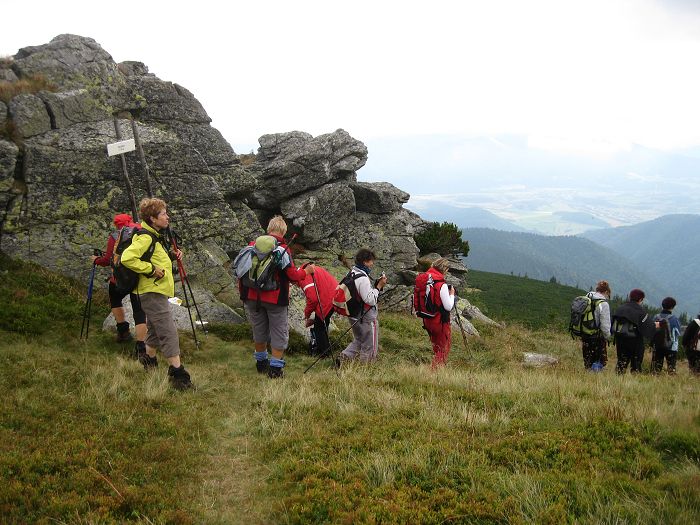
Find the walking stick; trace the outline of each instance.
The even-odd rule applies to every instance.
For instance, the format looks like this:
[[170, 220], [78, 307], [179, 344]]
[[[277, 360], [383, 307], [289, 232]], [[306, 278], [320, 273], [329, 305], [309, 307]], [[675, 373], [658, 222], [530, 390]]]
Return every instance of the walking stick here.
[[364, 310], [360, 317], [344, 332], [339, 336], [336, 339], [332, 344], [329, 344], [328, 348], [310, 365], [307, 368], [304, 372], [305, 374], [322, 359], [330, 353], [332, 355], [332, 349], [357, 323], [362, 321], [366, 312], [370, 310]]
[[[197, 305], [183, 264], [180, 258], [176, 259], [180, 277], [187, 310], [196, 347], [199, 348], [199, 341], [197, 337], [194, 322], [191, 311], [190, 298], [194, 307], [200, 323], [206, 335], [207, 331], [206, 329]], [[179, 250], [175, 234], [168, 228], [168, 234], [175, 250]], [[189, 298], [188, 295], [188, 287], [189, 289]]]
[[464, 347], [467, 352], [469, 353], [467, 342], [465, 329], [464, 329], [458, 308], [458, 306], [456, 311], [455, 311], [457, 323], [459, 328], [462, 335]]
[[[80, 339], [83, 339], [83, 331], [85, 334], [85, 340], [87, 340], [89, 333], [89, 328], [91, 312], [91, 307], [94, 283], [94, 279], [96, 270], [96, 265], [93, 260], [90, 278], [88, 286], [86, 303], [84, 308], [81, 329]], [[93, 254], [97, 257], [101, 256], [102, 252], [98, 249], [94, 249]]]

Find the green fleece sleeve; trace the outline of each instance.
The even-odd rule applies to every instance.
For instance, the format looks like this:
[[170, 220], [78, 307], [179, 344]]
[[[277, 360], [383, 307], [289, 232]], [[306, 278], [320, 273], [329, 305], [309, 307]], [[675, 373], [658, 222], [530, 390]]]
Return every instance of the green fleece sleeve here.
[[138, 273], [148, 275], [152, 274], [154, 270], [154, 266], [149, 262], [142, 261], [141, 258], [147, 250], [153, 241], [152, 237], [150, 235], [142, 234], [136, 236], [129, 247], [121, 254], [121, 263], [126, 267]]

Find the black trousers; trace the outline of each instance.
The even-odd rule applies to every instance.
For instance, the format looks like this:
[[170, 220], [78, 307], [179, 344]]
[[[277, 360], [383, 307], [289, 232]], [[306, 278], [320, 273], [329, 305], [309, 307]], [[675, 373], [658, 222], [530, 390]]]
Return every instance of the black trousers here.
[[652, 370], [655, 374], [661, 372], [663, 368], [664, 359], [666, 359], [667, 365], [667, 371], [670, 373], [676, 373], [676, 367], [677, 353], [669, 349], [654, 349], [652, 355]]
[[582, 338], [582, 352], [585, 369], [591, 369], [594, 362], [599, 362], [605, 367], [607, 363], [607, 341], [602, 337], [597, 337], [593, 338]]
[[327, 352], [330, 346], [330, 343], [328, 335], [328, 328], [333, 311], [331, 311], [325, 319], [321, 319], [318, 315], [314, 318], [314, 324], [310, 329], [311, 334], [310, 355], [321, 355]]
[[644, 339], [641, 337], [626, 338], [622, 337], [616, 337], [617, 361], [617, 365], [616, 370], [618, 374], [622, 374], [626, 373], [627, 366], [631, 363], [631, 373], [638, 373], [642, 371], [642, 365], [644, 354]]
[[690, 372], [694, 374], [700, 375], [700, 350], [687, 350], [686, 353], [688, 361]]

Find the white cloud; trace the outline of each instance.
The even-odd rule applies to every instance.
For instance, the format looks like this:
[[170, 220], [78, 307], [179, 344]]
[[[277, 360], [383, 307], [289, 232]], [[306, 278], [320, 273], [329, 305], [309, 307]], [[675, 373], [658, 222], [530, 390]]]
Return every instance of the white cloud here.
[[[514, 134], [530, 136], [534, 147], [598, 155], [636, 143], [666, 150], [700, 145], [700, 68], [693, 67], [700, 53], [697, 8], [677, 0], [673, 3], [639, 0], [626, 2], [545, 0], [443, 1], [432, 2], [359, 0], [350, 4], [324, 1], [201, 2], [137, 2], [126, 0], [111, 5], [85, 1], [39, 1], [30, 5], [43, 15], [26, 24], [5, 24], [0, 39], [0, 54], [12, 54], [21, 46], [43, 44], [58, 33], [71, 32], [93, 37], [118, 60], [143, 60], [159, 77], [183, 84], [199, 98], [225, 137], [249, 150], [263, 133], [301, 129], [318, 135], [342, 127], [361, 140], [392, 135], [461, 133], [482, 136]], [[6, 20], [21, 20], [25, 7], [16, 2], [2, 9]]]

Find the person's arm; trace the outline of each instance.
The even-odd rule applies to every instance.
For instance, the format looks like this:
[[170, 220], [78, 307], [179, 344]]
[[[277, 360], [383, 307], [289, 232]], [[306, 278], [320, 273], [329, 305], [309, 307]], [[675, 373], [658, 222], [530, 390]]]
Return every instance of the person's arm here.
[[447, 311], [451, 311], [455, 304], [454, 293], [454, 289], [450, 287], [445, 283], [443, 283], [440, 289], [440, 297], [443, 308]]
[[140, 234], [135, 236], [131, 244], [121, 255], [121, 263], [126, 267], [140, 274], [144, 274], [150, 277], [155, 271], [155, 266], [150, 262], [141, 261], [141, 258], [155, 240], [149, 234]]
[[364, 303], [370, 306], [374, 306], [377, 304], [380, 291], [376, 288], [373, 287], [370, 280], [367, 276], [363, 275], [356, 280], [355, 283], [358, 293], [360, 297]]
[[304, 311], [304, 319], [313, 319], [314, 312], [316, 312], [318, 304], [318, 298], [316, 292], [316, 288], [313, 282], [312, 282], [304, 286], [303, 290], [305, 294], [306, 298], [306, 303]]
[[606, 301], [602, 301], [598, 306], [596, 312], [598, 315], [598, 325], [600, 329], [603, 336], [608, 340], [611, 336], [611, 322], [610, 309], [609, 305]]
[[101, 256], [94, 258], [94, 264], [100, 266], [104, 267], [109, 266], [113, 255], [115, 242], [116, 242], [113, 236], [111, 234], [108, 239], [107, 248], [105, 253]]

